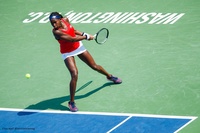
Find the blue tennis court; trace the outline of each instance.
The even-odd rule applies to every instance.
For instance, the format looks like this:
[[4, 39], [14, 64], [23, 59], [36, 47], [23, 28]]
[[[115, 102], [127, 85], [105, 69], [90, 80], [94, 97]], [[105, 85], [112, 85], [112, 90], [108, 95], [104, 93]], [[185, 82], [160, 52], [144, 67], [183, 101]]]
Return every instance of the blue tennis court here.
[[0, 119], [4, 121], [0, 123], [0, 131], [4, 133], [5, 132], [30, 132], [45, 133], [43, 132], [50, 133], [75, 133], [79, 132], [88, 133], [129, 133], [133, 132], [142, 133], [172, 133], [177, 132], [186, 126], [191, 122], [197, 118], [195, 117], [176, 116], [154, 115], [132, 114], [109, 113], [85, 112], [72, 113], [68, 111], [46, 111], [32, 110], [10, 109], [1, 109], [0, 114]]

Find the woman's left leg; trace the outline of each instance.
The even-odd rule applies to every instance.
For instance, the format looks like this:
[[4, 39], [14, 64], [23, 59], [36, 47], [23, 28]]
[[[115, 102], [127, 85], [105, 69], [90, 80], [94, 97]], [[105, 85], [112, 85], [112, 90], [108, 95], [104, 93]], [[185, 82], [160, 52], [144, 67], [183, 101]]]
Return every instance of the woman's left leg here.
[[79, 55], [77, 56], [83, 61], [94, 70], [104, 75], [108, 78], [111, 77], [111, 73], [110, 75], [102, 66], [96, 64], [96, 63], [93, 58], [87, 50], [86, 51]]

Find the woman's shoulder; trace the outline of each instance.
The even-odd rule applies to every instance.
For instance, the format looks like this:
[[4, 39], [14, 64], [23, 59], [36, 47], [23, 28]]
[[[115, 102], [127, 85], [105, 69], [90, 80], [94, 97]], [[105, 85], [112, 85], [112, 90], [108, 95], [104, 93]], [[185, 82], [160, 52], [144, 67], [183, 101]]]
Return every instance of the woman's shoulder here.
[[62, 32], [58, 29], [53, 28], [52, 32], [55, 33], [59, 33]]
[[61, 33], [62, 34], [60, 30], [56, 29], [53, 29], [52, 31], [54, 36], [56, 40], [59, 40], [60, 38]]
[[69, 19], [66, 17], [61, 18], [63, 19], [67, 22], [69, 23]]

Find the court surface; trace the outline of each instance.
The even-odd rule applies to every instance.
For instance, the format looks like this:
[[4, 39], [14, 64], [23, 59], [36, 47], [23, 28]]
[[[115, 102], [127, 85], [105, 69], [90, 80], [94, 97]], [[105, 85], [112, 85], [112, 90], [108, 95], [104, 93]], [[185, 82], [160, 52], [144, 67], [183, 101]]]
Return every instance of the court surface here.
[[[143, 132], [141, 133], [156, 132], [169, 133], [173, 132], [186, 133], [200, 133], [200, 119], [200, 51], [200, 1], [194, 0], [152, 0], [151, 2], [134, 0], [117, 0], [96, 1], [88, 0], [87, 2], [78, 0], [68, 1], [63, 0], [57, 1], [50, 0], [46, 1], [25, 0], [7, 1], [1, 0], [0, 9], [1, 20], [0, 25], [1, 32], [0, 37], [0, 57], [1, 61], [0, 66], [0, 132], [45, 132], [50, 130], [54, 132], [90, 132]], [[91, 34], [95, 34], [99, 29], [104, 27], [109, 29], [110, 33], [108, 41], [103, 45], [99, 45], [92, 41], [83, 40], [83, 44], [91, 54], [97, 63], [104, 67], [110, 73], [123, 79], [123, 84], [117, 85], [108, 82], [104, 76], [92, 70], [76, 56], [75, 58], [79, 73], [76, 95], [76, 104], [79, 109], [78, 113], [71, 113], [67, 106], [69, 99], [69, 87], [70, 75], [64, 64], [59, 51], [59, 46], [51, 33], [52, 28], [48, 20], [49, 13], [53, 11], [57, 11], [64, 15], [68, 16], [75, 29]], [[28, 79], [25, 78], [25, 73], [30, 73], [32, 78]]]

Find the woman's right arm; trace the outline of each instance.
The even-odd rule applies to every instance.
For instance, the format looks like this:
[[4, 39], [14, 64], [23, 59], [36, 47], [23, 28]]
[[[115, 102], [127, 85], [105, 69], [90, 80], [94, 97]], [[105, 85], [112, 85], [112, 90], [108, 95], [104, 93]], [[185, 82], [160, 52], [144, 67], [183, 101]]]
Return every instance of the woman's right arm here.
[[69, 35], [65, 34], [58, 30], [53, 30], [53, 33], [55, 37], [59, 40], [59, 39], [64, 40], [71, 42], [75, 42], [83, 40], [88, 38], [86, 36], [82, 36], [76, 35], [78, 36], [73, 37]]

